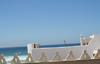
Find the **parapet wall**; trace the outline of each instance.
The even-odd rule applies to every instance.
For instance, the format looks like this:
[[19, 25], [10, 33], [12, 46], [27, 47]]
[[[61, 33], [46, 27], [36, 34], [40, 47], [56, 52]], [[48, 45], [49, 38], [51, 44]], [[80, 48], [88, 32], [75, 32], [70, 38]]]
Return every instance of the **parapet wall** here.
[[[82, 52], [81, 56], [78, 58], [75, 57], [74, 54], [73, 54], [74, 52], [73, 51], [69, 51], [69, 53], [65, 59], [62, 59], [62, 57], [59, 55], [59, 51], [56, 51], [56, 53], [55, 54], [54, 57], [52, 58], [52, 60], [49, 60], [48, 57], [46, 55], [43, 51], [39, 59], [38, 59], [38, 61], [35, 60], [31, 55], [30, 53], [28, 53], [28, 56], [25, 61], [24, 64], [34, 63], [34, 64], [42, 64], [43, 63], [46, 64], [46, 63], [49, 64], [50, 63], [50, 64], [57, 63], [58, 64], [59, 61], [59, 64], [65, 64], [65, 63], [74, 64], [78, 63], [79, 64], [79, 63], [85, 64], [85, 63], [90, 63], [93, 62], [93, 63], [97, 62], [97, 64], [100, 63], [100, 61], [94, 59], [100, 59], [100, 49], [97, 50], [97, 53], [94, 55], [94, 57], [91, 58], [90, 55], [87, 52], [86, 50], [83, 50], [83, 52]], [[21, 61], [20, 58], [18, 58], [18, 55], [15, 53], [14, 58], [12, 60], [10, 64], [22, 64], [22, 63]], [[2, 55], [0, 55], [0, 64], [8, 64], [8, 62], [6, 61], [6, 59], [4, 58], [3, 54]], [[94, 60], [92, 61], [92, 60]], [[94, 62], [93, 61], [94, 61]]]
[[98, 49], [100, 49], [100, 35], [94, 35], [94, 39], [93, 37], [92, 39], [88, 45], [78, 46], [62, 47], [48, 48], [39, 48], [33, 49], [35, 48], [31, 49], [32, 58], [33, 57], [37, 62], [40, 57], [42, 52], [44, 52], [48, 58], [49, 60], [53, 60], [52, 59], [54, 56], [57, 50], [59, 53], [59, 55], [63, 58], [61, 59], [65, 59], [69, 53], [69, 50], [72, 50], [75, 57], [78, 58], [80, 57], [83, 50], [86, 49], [88, 54], [91, 56], [89, 57], [93, 57], [94, 51]]

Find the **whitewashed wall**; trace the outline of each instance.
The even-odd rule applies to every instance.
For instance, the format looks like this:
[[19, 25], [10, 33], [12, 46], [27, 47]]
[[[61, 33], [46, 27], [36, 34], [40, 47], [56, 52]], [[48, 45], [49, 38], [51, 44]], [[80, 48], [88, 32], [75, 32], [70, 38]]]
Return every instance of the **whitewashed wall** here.
[[59, 54], [62, 58], [64, 60], [67, 56], [69, 52], [69, 50], [72, 50], [75, 57], [78, 58], [79, 58], [83, 50], [86, 49], [88, 54], [92, 56], [89, 57], [92, 57], [93, 51], [99, 49], [100, 49], [100, 35], [94, 35], [94, 38], [91, 40], [89, 45], [81, 46], [77, 46], [67, 47], [63, 47], [49, 48], [43, 48], [31, 49], [31, 53], [33, 58], [37, 61], [38, 61], [41, 56], [41, 53], [44, 52], [46, 56], [47, 56], [49, 60], [52, 60], [57, 50], [59, 53]]
[[[75, 55], [73, 54], [73, 51], [70, 50], [68, 55], [67, 56], [64, 60], [62, 59], [61, 55], [59, 53], [57, 50], [54, 56], [53, 56], [53, 59], [51, 60], [48, 59], [48, 58], [44, 52], [42, 52], [41, 57], [40, 56], [38, 61], [35, 61], [35, 60], [29, 52], [28, 55], [24, 63], [40, 63], [40, 62], [60, 62], [60, 61], [77, 61], [77, 60], [84, 64], [81, 60], [88, 60], [88, 62], [89, 62], [94, 59], [94, 60], [100, 59], [100, 49], [97, 50], [97, 53], [94, 55], [94, 57], [92, 58], [90, 57], [90, 55], [87, 53], [87, 50], [83, 50], [81, 56], [78, 58], [75, 57]], [[20, 58], [19, 59], [17, 53], [14, 54], [14, 58], [12, 60], [10, 64], [22, 64], [22, 62], [21, 62]], [[0, 64], [8, 64], [8, 63], [4, 57], [3, 54], [0, 55]], [[100, 61], [97, 61], [97, 63], [96, 64], [99, 64], [100, 63]], [[94, 64], [92, 61], [90, 64], [92, 63]], [[74, 63], [72, 62], [71, 64]], [[76, 63], [76, 62], [75, 62]], [[99, 63], [98, 62], [99, 62]], [[62, 63], [61, 64], [62, 64]], [[85, 64], [86, 64], [86, 63]]]

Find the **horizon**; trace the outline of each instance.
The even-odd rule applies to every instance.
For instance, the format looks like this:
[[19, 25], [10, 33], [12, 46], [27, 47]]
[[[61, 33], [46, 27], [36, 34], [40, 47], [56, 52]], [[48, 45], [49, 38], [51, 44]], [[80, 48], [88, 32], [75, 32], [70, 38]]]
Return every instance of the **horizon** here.
[[80, 42], [80, 36], [82, 33], [83, 37], [84, 38], [88, 38], [93, 34], [100, 34], [100, 29], [99, 31], [100, 23], [100, 3], [99, 5], [100, 0], [95, 0], [97, 1], [91, 0], [92, 1], [86, 0], [80, 0], [82, 1], [76, 0], [40, 0], [28, 0], [30, 1], [24, 0], [19, 0], [15, 1], [13, 0], [7, 1], [9, 0], [3, 1], [5, 0], [0, 0], [0, 48], [7, 47], [12, 47], [27, 46], [27, 44], [34, 43], [38, 43], [42, 45], [59, 44], [64, 44], [64, 39], [66, 42], [67, 43], [76, 43]]
[[[61, 45], [59, 46], [64, 45], [66, 44], [62, 43], [63, 44], [53, 44], [43, 45], [39, 45], [45, 48], [46, 45], [46, 47], [50, 46]], [[24, 47], [28, 47], [26, 46], [17, 46], [15, 47], [4, 47], [0, 48], [0, 49], [5, 48], [15, 48]], [[74, 44], [72, 45], [78, 44], [80, 43], [67, 43], [66, 46], [70, 45]], [[30, 43], [33, 44], [37, 44], [35, 43]]]

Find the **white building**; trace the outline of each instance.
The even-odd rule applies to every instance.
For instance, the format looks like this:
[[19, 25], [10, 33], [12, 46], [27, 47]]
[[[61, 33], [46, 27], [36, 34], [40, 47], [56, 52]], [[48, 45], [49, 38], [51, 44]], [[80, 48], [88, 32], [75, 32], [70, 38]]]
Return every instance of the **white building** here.
[[[79, 58], [81, 55], [83, 50], [86, 49], [88, 54], [91, 56], [89, 57], [93, 57], [93, 53], [94, 55], [97, 51], [95, 50], [100, 49], [100, 35], [91, 35], [90, 38], [83, 38], [81, 34], [80, 36], [80, 41], [81, 45], [79, 46], [63, 47], [59, 47], [51, 48], [38, 48], [38, 44], [34, 45], [36, 44], [28, 44], [28, 53], [31, 53], [32, 57], [34, 57], [35, 60], [38, 61], [40, 57], [42, 52], [44, 52], [46, 56], [47, 56], [49, 60], [53, 60], [52, 59], [54, 56], [57, 50], [59, 53], [59, 55], [63, 58], [61, 59], [65, 59], [69, 53], [69, 52], [71, 49], [73, 53], [76, 58]], [[87, 46], [87, 40], [89, 43]], [[84, 45], [84, 41], [86, 44], [86, 45]]]

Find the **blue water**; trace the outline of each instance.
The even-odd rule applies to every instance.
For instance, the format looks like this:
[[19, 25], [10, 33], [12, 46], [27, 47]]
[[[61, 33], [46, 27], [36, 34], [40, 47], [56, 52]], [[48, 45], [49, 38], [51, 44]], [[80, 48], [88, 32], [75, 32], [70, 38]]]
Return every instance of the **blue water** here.
[[[41, 45], [40, 48], [44, 48], [53, 47], [65, 47], [65, 44], [54, 44], [56, 45], [52, 44], [54, 45]], [[79, 43], [72, 43], [70, 44], [66, 44], [67, 48], [69, 46], [79, 46], [81, 44]]]
[[5, 59], [7, 60], [5, 61], [8, 61], [9, 64], [13, 58], [15, 53], [19, 54], [18, 55], [18, 56], [22, 62], [24, 62], [27, 56], [27, 47], [13, 47], [11, 48], [0, 48], [0, 55], [3, 54]]
[[[9, 64], [13, 58], [15, 53], [17, 53], [19, 58], [23, 63], [27, 57], [27, 47], [26, 46], [24, 47], [18, 47], [4, 48], [0, 48], [0, 55], [3, 54], [5, 59], [6, 59], [6, 62], [7, 60]], [[53, 47], [65, 47], [65, 44], [56, 44], [54, 45], [40, 45], [39, 48], [45, 48], [50, 47], [48, 48]], [[69, 46], [79, 46], [81, 44], [79, 43], [73, 43], [75, 44], [71, 43], [73, 44], [66, 44], [67, 48]]]

